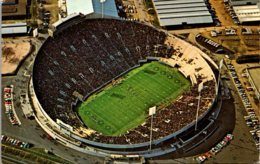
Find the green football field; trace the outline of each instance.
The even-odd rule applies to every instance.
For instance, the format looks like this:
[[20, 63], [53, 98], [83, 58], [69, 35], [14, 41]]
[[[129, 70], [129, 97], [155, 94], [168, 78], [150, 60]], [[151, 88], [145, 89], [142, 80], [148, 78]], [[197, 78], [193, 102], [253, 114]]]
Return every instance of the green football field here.
[[151, 62], [133, 70], [121, 78], [118, 84], [110, 85], [104, 88], [103, 91], [89, 97], [86, 101], [82, 103], [78, 109], [79, 115], [84, 123], [90, 128], [102, 133], [103, 135], [116, 136], [126, 133], [130, 129], [134, 128], [143, 123], [148, 115], [149, 108], [155, 106], [171, 102], [178, 96], [184, 92], [184, 91], [189, 89], [190, 83], [178, 70], [157, 62]]

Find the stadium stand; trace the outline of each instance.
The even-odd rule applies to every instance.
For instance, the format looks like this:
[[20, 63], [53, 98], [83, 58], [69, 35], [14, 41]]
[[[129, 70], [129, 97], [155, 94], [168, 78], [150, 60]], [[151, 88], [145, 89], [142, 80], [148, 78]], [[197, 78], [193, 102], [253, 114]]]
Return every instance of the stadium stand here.
[[[140, 65], [139, 62], [148, 58], [156, 59], [159, 58], [161, 62], [173, 66], [178, 66], [180, 72], [182, 72], [186, 77], [190, 77], [193, 85], [188, 92], [186, 92], [173, 103], [165, 107], [161, 107], [154, 117], [153, 138], [158, 139], [167, 136], [194, 121], [198, 101], [197, 97], [198, 93], [198, 84], [203, 82], [206, 89], [202, 90], [202, 94], [199, 113], [200, 115], [208, 110], [216, 95], [215, 90], [215, 83], [212, 71], [205, 60], [201, 57], [199, 53], [188, 46], [184, 49], [181, 48], [183, 43], [179, 41], [172, 36], [170, 37], [164, 32], [143, 24], [134, 22], [111, 19], [93, 19], [83, 20], [64, 29], [62, 28], [46, 41], [39, 52], [34, 65], [33, 81], [35, 90], [37, 97], [43, 108], [53, 120], [59, 119], [77, 129], [82, 128], [82, 124], [73, 108], [73, 104], [79, 99], [83, 100], [87, 98], [90, 94], [95, 92], [109, 83], [115, 78]], [[97, 142], [119, 144], [131, 144], [149, 142], [150, 122], [150, 118], [148, 118], [145, 123], [131, 130], [127, 133], [117, 137], [104, 136], [97, 132], [86, 135], [85, 138]], [[79, 132], [78, 135], [83, 135]]]

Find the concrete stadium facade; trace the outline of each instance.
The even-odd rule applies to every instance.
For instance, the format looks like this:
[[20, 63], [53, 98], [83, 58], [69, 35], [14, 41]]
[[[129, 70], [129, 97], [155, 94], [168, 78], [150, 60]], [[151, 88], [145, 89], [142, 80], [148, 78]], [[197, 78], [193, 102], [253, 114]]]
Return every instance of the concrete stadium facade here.
[[[75, 149], [79, 151], [94, 155], [106, 157], [111, 157], [114, 155], [118, 155], [124, 157], [135, 155], [137, 155], [145, 158], [149, 158], [163, 155], [171, 153], [175, 151], [179, 148], [188, 143], [194, 138], [195, 138], [206, 129], [207, 129], [214, 124], [214, 117], [217, 117], [221, 106], [221, 97], [217, 92], [218, 87], [216, 83], [216, 76], [213, 72], [217, 72], [217, 67], [215, 63], [203, 52], [196, 47], [185, 42], [185, 46], [188, 45], [188, 49], [195, 49], [196, 51], [207, 64], [208, 62], [208, 66], [211, 70], [210, 74], [213, 78], [212, 79], [215, 83], [214, 87], [216, 92], [211, 104], [208, 108], [208, 110], [199, 116], [198, 122], [202, 122], [206, 120], [207, 124], [197, 134], [193, 135], [190, 139], [184, 140], [179, 138], [188, 132], [194, 129], [195, 121], [191, 122], [185, 126], [169, 135], [163, 137], [152, 141], [152, 145], [153, 149], [149, 150], [148, 148], [151, 142], [146, 142], [134, 144], [110, 144], [98, 142], [83, 138], [76, 133], [58, 125], [55, 119], [51, 118], [42, 106], [40, 101], [38, 100], [37, 89], [34, 84], [34, 72], [30, 84], [30, 93], [33, 101], [33, 105], [35, 110], [36, 119], [39, 124], [51, 137], [55, 139], [62, 144]], [[72, 109], [79, 101], [78, 99], [71, 104]], [[184, 41], [174, 36], [170, 36], [180, 41], [182, 45]], [[44, 48], [44, 44], [48, 42], [49, 37], [43, 44], [40, 50]], [[70, 20], [68, 22], [64, 22], [66, 29]], [[58, 27], [54, 33], [60, 32]], [[158, 58], [152, 58], [152, 60], [161, 60]], [[145, 60], [149, 61], [149, 57]], [[187, 77], [191, 78], [189, 74]], [[84, 19], [83, 17], [78, 19]]]

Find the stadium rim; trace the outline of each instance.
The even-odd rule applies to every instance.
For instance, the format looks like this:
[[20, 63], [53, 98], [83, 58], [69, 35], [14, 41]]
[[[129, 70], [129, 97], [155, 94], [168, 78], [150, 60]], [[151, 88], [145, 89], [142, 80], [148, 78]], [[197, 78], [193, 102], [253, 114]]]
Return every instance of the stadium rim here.
[[[43, 112], [44, 113], [46, 114], [44, 115], [49, 115], [43, 110], [42, 106], [41, 109]], [[111, 146], [114, 144], [103, 144], [105, 143], [101, 144], [105, 147], [105, 145], [111, 145]], [[145, 145], [139, 144], [133, 144], [132, 146], [136, 145], [143, 146]], [[76, 139], [78, 137], [74, 138], [76, 137], [72, 135], [71, 137]], [[75, 105], [75, 102], [71, 104], [71, 106]], [[96, 143], [97, 142], [91, 141], [92, 143]], [[41, 106], [40, 102], [37, 103]], [[55, 123], [52, 119], [50, 120], [54, 122], [55, 125]], [[46, 118], [51, 118], [49, 116]], [[76, 100], [77, 103], [79, 100]], [[120, 145], [116, 145], [119, 146], [120, 148]], [[92, 145], [95, 146], [95, 144]], [[125, 144], [124, 148], [126, 146]], [[132, 147], [129, 145], [128, 145], [128, 146]], [[48, 37], [48, 39], [49, 39], [49, 38]], [[32, 85], [33, 85], [33, 84], [32, 83]], [[214, 101], [215, 101], [215, 100], [214, 99]]]

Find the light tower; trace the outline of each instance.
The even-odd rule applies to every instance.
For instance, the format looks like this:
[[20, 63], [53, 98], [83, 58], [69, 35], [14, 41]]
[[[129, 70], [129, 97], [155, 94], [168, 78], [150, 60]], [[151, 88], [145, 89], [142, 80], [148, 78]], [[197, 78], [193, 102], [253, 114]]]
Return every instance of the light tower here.
[[102, 12], [101, 10], [102, 14], [102, 18], [104, 18], [104, 4], [106, 0], [100, 0], [100, 1], [102, 8]]
[[221, 69], [223, 65], [223, 59], [221, 59], [219, 66], [219, 70], [218, 79], [217, 83], [216, 94], [218, 94], [219, 86], [220, 81], [221, 77], [220, 78], [221, 74]]
[[153, 116], [156, 112], [156, 106], [149, 108], [149, 116], [151, 116], [151, 120], [150, 133], [150, 148], [149, 148], [151, 151], [152, 139], [152, 130], [153, 120]]
[[201, 92], [203, 88], [203, 82], [201, 82], [198, 86], [198, 90], [199, 94], [198, 98], [198, 102], [196, 114], [195, 130], [196, 132], [197, 128], [198, 116], [200, 105], [201, 96]]

